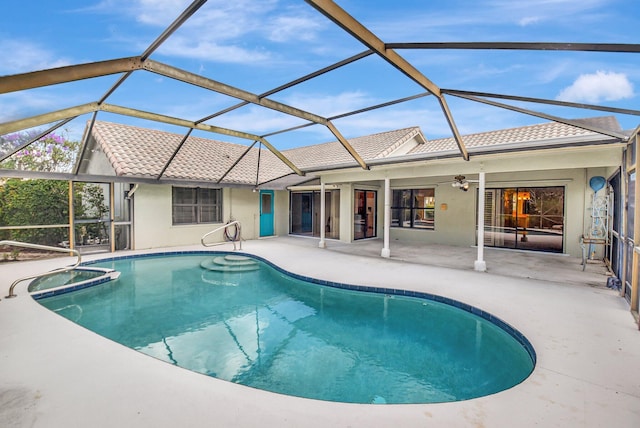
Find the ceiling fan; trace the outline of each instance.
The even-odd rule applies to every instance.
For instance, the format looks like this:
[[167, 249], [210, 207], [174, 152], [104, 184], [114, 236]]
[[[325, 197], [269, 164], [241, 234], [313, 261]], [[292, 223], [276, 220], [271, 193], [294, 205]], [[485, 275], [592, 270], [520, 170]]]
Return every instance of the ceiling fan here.
[[470, 186], [470, 183], [478, 183], [479, 181], [480, 180], [466, 179], [466, 177], [462, 175], [456, 175], [451, 183], [452, 187], [461, 189], [463, 191], [467, 192]]

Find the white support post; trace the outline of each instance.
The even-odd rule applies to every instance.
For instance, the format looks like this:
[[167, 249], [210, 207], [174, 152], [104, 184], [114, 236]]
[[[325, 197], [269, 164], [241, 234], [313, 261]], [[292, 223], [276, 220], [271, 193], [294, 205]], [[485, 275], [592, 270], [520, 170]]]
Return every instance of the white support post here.
[[320, 189], [320, 219], [319, 223], [320, 231], [320, 240], [318, 244], [319, 248], [326, 248], [325, 235], [325, 225], [326, 223], [325, 218], [326, 214], [325, 209], [325, 186], [324, 182], [321, 182]]
[[484, 259], [484, 232], [485, 226], [484, 222], [485, 200], [485, 172], [480, 172], [479, 175], [478, 198], [478, 211], [477, 252], [477, 259], [474, 264], [474, 268], [476, 271], [485, 272], [487, 268]]
[[389, 245], [390, 239], [391, 210], [391, 198], [390, 179], [385, 177], [384, 202], [384, 231], [383, 248], [381, 252], [381, 257], [389, 258], [391, 254]]

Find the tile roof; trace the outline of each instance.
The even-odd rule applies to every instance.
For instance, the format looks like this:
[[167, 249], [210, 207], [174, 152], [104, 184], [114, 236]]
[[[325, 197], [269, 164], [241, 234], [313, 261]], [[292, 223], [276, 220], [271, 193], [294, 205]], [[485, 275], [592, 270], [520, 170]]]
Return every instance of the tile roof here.
[[[109, 122], [97, 121], [93, 126], [92, 135], [113, 166], [116, 175], [133, 177], [156, 178], [161, 174], [164, 167], [169, 163], [162, 176], [163, 178], [209, 182], [218, 182], [248, 148], [247, 146], [191, 136], [184, 143], [171, 162], [169, 161], [180, 145], [183, 135]], [[258, 149], [254, 148], [223, 178], [226, 183], [247, 184], [255, 183], [258, 158]], [[260, 181], [269, 180], [291, 172], [287, 166], [268, 150], [262, 150], [260, 154]]]
[[[295, 165], [302, 169], [309, 168], [315, 168], [330, 165], [351, 164], [358, 165], [348, 152], [338, 141], [332, 142], [296, 148], [283, 151], [283, 154], [289, 158]], [[418, 127], [411, 127], [397, 130], [384, 132], [366, 136], [349, 139], [348, 142], [361, 157], [365, 160], [377, 159], [383, 157], [408, 140], [421, 133]]]
[[[546, 122], [546, 123], [501, 130], [466, 135], [462, 136], [463, 142], [468, 150], [488, 148], [503, 148], [507, 145], [512, 146], [518, 146], [522, 148], [540, 146], [551, 142], [563, 140], [563, 144], [568, 144], [574, 140], [581, 140], [585, 141], [591, 138], [604, 138], [601, 134], [588, 130], [556, 122]], [[429, 141], [425, 144], [415, 147], [409, 154], [418, 154], [437, 153], [453, 151], [458, 152], [458, 146], [452, 137]], [[621, 129], [615, 117], [597, 117], [599, 118], [579, 119], [574, 121], [610, 130], [620, 132]]]
[[[130, 126], [123, 126], [106, 122], [95, 122], [92, 131], [92, 135], [111, 163], [117, 176], [131, 176], [156, 177], [161, 171], [164, 166], [162, 159], [168, 159], [178, 146], [181, 140], [181, 136], [150, 129], [146, 129]], [[141, 138], [144, 134], [145, 138]]]
[[[254, 146], [234, 167], [233, 165], [249, 147], [244, 145], [191, 136], [184, 143], [162, 175], [166, 179], [215, 182], [223, 178], [222, 183], [250, 185], [256, 183], [256, 171], [259, 159], [260, 165], [258, 179], [259, 183], [275, 180], [292, 172], [290, 168], [267, 149], [260, 150]], [[178, 148], [184, 136], [167, 132], [133, 126], [101, 121], [96, 121], [91, 133], [100, 148], [106, 155], [118, 176], [157, 178]], [[298, 168], [318, 168], [329, 165], [346, 164], [358, 165], [345, 148], [338, 141], [282, 151]], [[365, 161], [383, 157], [408, 140], [421, 134], [419, 128], [413, 127], [347, 140]]]
[[[272, 182], [292, 173], [291, 169], [269, 150], [215, 140], [190, 136], [176, 153], [184, 136], [167, 132], [121, 124], [99, 121], [93, 125], [92, 135], [99, 147], [105, 154], [118, 176], [157, 178], [162, 172], [162, 178], [214, 183], [252, 185], [256, 183], [256, 169], [258, 183]], [[470, 152], [495, 149], [504, 150], [516, 147], [520, 149], [543, 147], [552, 143], [563, 144], [581, 143], [606, 139], [601, 134], [556, 122], [549, 122], [541, 124], [468, 135], [463, 136], [463, 141]], [[418, 143], [407, 154], [413, 158], [435, 154], [458, 153], [458, 148], [453, 138], [448, 138], [426, 141], [418, 127], [410, 127], [347, 140], [365, 161], [379, 161], [396, 157], [401, 160], [395, 152], [406, 142], [412, 140]], [[338, 141], [286, 150], [281, 153], [302, 170], [313, 171], [349, 166], [358, 166], [356, 162]], [[578, 120], [583, 123], [620, 132], [620, 127], [614, 116]], [[301, 182], [309, 178], [300, 177]], [[236, 162], [246, 152], [241, 160]]]

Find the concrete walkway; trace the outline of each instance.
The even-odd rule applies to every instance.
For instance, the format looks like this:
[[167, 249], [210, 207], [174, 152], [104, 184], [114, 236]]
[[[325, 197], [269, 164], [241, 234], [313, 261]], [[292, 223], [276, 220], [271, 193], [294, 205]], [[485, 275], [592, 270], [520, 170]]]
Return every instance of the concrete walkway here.
[[[551, 281], [597, 287], [605, 287], [609, 272], [602, 261], [588, 261], [583, 272], [581, 259], [565, 255], [525, 251], [517, 251], [494, 248], [484, 248], [484, 256], [488, 272], [495, 275]], [[390, 246], [391, 252], [390, 260], [470, 271], [474, 269], [474, 262], [477, 258], [477, 247], [458, 247], [442, 245], [428, 245], [406, 242], [392, 242]], [[327, 249], [344, 253], [379, 258], [383, 244], [380, 239], [370, 239], [347, 244], [336, 241], [329, 241]], [[317, 245], [317, 239], [308, 239], [303, 243], [296, 237], [283, 238], [295, 245]]]
[[[361, 405], [324, 402], [290, 397], [249, 388], [180, 369], [102, 338], [47, 310], [26, 295], [26, 285], [17, 286], [18, 298], [0, 300], [0, 425], [4, 427], [52, 427], [75, 426], [100, 427], [403, 427], [636, 427], [640, 426], [640, 334], [626, 303], [616, 292], [605, 287], [607, 272], [600, 264], [590, 263], [583, 273], [578, 260], [567, 256], [487, 251], [488, 273], [472, 271], [475, 250], [444, 247], [391, 246], [392, 259], [379, 258], [380, 241], [370, 241], [349, 245], [328, 241], [328, 250], [317, 249], [317, 240], [286, 237], [244, 242], [244, 251], [260, 255], [290, 271], [327, 280], [366, 285], [423, 291], [461, 300], [496, 315], [525, 333], [537, 352], [538, 363], [532, 375], [521, 384], [497, 394], [463, 402], [422, 405]], [[4, 296], [12, 280], [28, 272], [39, 272], [71, 263], [71, 258], [44, 261], [0, 264], [0, 290]]]

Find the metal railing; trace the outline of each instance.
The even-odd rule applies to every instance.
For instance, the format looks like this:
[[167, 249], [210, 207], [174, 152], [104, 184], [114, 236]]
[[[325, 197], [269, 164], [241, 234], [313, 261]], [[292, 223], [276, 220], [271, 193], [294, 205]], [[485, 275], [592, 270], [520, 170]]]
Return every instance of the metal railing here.
[[[239, 249], [242, 250], [242, 246], [241, 225], [239, 221], [232, 221], [211, 231], [207, 233], [201, 237], [201, 244], [206, 247], [210, 247], [213, 246], [222, 244], [220, 243], [205, 243], [205, 238], [212, 234], [223, 230], [226, 232], [229, 227], [234, 226], [236, 227], [234, 235], [230, 240], [233, 244], [235, 252], [236, 248], [236, 242], [239, 242]], [[228, 238], [229, 236], [227, 233], [226, 235]]]
[[14, 289], [18, 283], [28, 279], [32, 279], [56, 273], [69, 271], [75, 269], [81, 262], [81, 256], [78, 251], [66, 248], [55, 247], [8, 240], [0, 241], [0, 246], [10, 246], [19, 247], [65, 253], [71, 253], [77, 257], [77, 261], [74, 265], [34, 275], [19, 278], [12, 283], [9, 289], [9, 293], [5, 298], [11, 298], [16, 297]]

